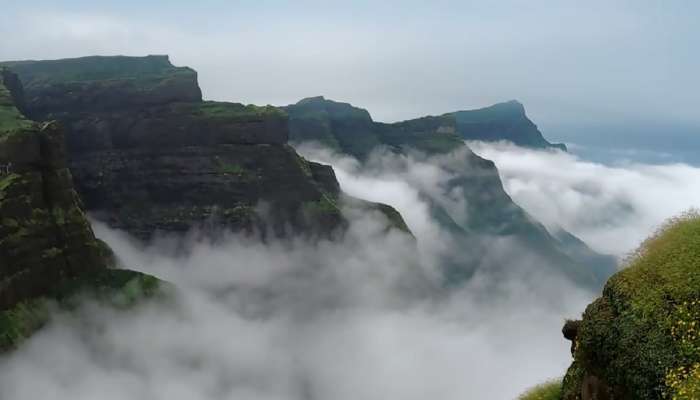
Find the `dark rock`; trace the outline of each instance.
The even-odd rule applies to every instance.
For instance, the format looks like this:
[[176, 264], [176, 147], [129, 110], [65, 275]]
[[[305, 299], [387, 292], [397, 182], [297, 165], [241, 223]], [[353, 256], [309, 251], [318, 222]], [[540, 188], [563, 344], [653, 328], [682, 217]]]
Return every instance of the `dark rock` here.
[[[127, 306], [137, 300], [137, 296], [152, 294], [160, 285], [160, 281], [153, 277], [132, 271], [107, 269], [116, 265], [114, 255], [106, 244], [96, 239], [85, 215], [79, 198], [73, 187], [67, 164], [63, 132], [58, 123], [36, 123], [25, 118], [14, 105], [14, 100], [21, 91], [16, 76], [0, 67], [0, 185], [0, 353], [12, 349], [46, 323], [49, 317], [48, 301], [76, 301], [88, 293], [117, 306]], [[11, 92], [6, 85], [15, 85]]]

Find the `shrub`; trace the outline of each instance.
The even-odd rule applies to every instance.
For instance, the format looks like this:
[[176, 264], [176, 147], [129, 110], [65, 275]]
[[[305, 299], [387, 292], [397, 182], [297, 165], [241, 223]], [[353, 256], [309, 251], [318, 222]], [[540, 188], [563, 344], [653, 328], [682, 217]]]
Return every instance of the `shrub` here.
[[560, 400], [562, 391], [562, 384], [561, 380], [557, 379], [539, 385], [529, 390], [518, 398], [518, 400]]

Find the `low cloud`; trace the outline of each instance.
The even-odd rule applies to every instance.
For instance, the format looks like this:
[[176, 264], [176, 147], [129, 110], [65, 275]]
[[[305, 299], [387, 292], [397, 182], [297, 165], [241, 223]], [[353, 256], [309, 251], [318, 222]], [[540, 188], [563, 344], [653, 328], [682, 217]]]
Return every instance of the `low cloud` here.
[[72, 314], [57, 313], [50, 324], [16, 351], [0, 359], [0, 398], [25, 399], [48, 398], [60, 400], [145, 398], [175, 400], [210, 400], [240, 398], [255, 400], [376, 399], [513, 399], [529, 386], [563, 374], [570, 360], [569, 345], [559, 333], [565, 317], [576, 317], [593, 295], [536, 268], [538, 261], [506, 241], [491, 241], [492, 251], [483, 260], [484, 265], [506, 264], [496, 280], [485, 266], [461, 287], [445, 288], [437, 257], [451, 245], [430, 216], [420, 194], [445, 179], [444, 172], [417, 156], [400, 157], [385, 155], [376, 157], [365, 170], [352, 159], [334, 159], [340, 182], [348, 193], [395, 205], [403, 212], [418, 241], [396, 230], [387, 232], [378, 216], [350, 214], [350, 229], [340, 242], [267, 241], [230, 234], [208, 243], [195, 234], [184, 237], [162, 237], [146, 245], [95, 221], [95, 232], [112, 246], [124, 267], [142, 270], [174, 283], [178, 289], [172, 303], [148, 303], [128, 312], [118, 312], [88, 303]]
[[508, 143], [492, 144], [473, 142], [468, 145], [478, 154], [495, 162], [498, 168], [506, 190], [518, 204], [551, 229], [563, 228], [581, 238], [596, 250], [622, 257], [632, 251], [664, 221], [689, 209], [700, 205], [700, 168], [678, 163], [655, 165], [625, 161], [614, 165], [605, 165], [587, 161], [568, 153], [557, 151], [531, 150], [520, 148]]

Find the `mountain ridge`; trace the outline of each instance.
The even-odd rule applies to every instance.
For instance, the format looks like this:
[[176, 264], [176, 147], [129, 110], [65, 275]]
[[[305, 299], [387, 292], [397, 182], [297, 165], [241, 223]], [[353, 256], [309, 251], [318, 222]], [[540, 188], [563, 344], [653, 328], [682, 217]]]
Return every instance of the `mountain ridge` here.
[[[235, 103], [204, 101], [197, 80], [197, 73], [189, 67], [174, 67], [166, 56], [128, 57], [99, 57], [1, 63], [14, 69], [25, 86], [27, 114], [38, 120], [58, 119], [66, 126], [66, 141], [70, 165], [78, 190], [87, 208], [95, 217], [145, 240], [160, 232], [184, 232], [193, 228], [220, 228], [272, 236], [302, 234], [329, 236], [347, 224], [341, 212], [342, 196], [331, 168], [302, 159], [288, 144], [287, 115], [271, 105], [260, 107]], [[387, 212], [387, 207], [366, 203], [367, 207]], [[385, 213], [388, 222], [396, 219], [394, 213]]]
[[[478, 156], [470, 150], [459, 133], [458, 117], [450, 113], [435, 117], [431, 116], [389, 124], [373, 121], [368, 111], [348, 103], [338, 102], [316, 95], [284, 108], [289, 115], [290, 137], [295, 142], [316, 141], [339, 153], [353, 156], [363, 162], [377, 149], [384, 148], [399, 154], [416, 150], [424, 152], [429, 156], [438, 157], [460, 150], [464, 152], [457, 168], [448, 164], [439, 166], [454, 176], [442, 188], [447, 193], [460, 193], [467, 201], [464, 212], [468, 217], [461, 221], [442, 207], [437, 199], [425, 193], [434, 213], [447, 229], [459, 237], [474, 242], [473, 236], [492, 235], [499, 237], [514, 237], [527, 248], [541, 255], [553, 265], [558, 265], [578, 282], [588, 280], [588, 286], [599, 287], [609, 275], [615, 271], [616, 262], [613, 257], [597, 254], [577, 238], [568, 233], [558, 238], [515, 203], [505, 191], [494, 163]], [[498, 113], [504, 113], [509, 117], [514, 113], [525, 119], [524, 108], [519, 102], [509, 102], [495, 108]], [[473, 267], [467, 267], [466, 273], [460, 270], [464, 260], [458, 257], [447, 263], [452, 265], [457, 275], [471, 275]], [[485, 115], [481, 109], [477, 113], [483, 120], [490, 121], [494, 115]], [[596, 264], [588, 270], [584, 265], [592, 262]], [[493, 114], [494, 108], [486, 108]]]

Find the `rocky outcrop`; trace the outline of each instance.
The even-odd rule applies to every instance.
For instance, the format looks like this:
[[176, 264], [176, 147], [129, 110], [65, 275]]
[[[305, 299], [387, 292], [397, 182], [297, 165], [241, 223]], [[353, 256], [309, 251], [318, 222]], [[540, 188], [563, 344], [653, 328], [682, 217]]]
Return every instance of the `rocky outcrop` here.
[[59, 120], [65, 125], [69, 164], [77, 189], [87, 208], [95, 217], [143, 239], [148, 239], [158, 232], [183, 232], [196, 228], [208, 231], [224, 229], [260, 234], [264, 237], [299, 235], [328, 237], [342, 231], [347, 223], [341, 212], [339, 185], [331, 168], [306, 161], [287, 144], [289, 134], [287, 113], [277, 108], [219, 102], [203, 101], [194, 70], [173, 66], [165, 55], [141, 57], [88, 57], [64, 60], [11, 62], [6, 64], [18, 73], [25, 87], [27, 113], [38, 120]]
[[22, 116], [14, 102], [21, 102], [21, 88], [15, 75], [0, 67], [0, 352], [12, 347], [44, 322], [48, 315], [42, 305], [43, 299], [65, 299], [80, 291], [86, 290], [105, 294], [105, 288], [117, 290], [128, 282], [154, 289], [157, 285], [157, 279], [131, 271], [107, 269], [113, 264], [108, 246], [96, 239], [83, 211], [81, 202], [73, 186], [66, 159], [63, 131], [56, 122], [36, 123]]
[[601, 296], [588, 306], [581, 321], [567, 322], [563, 331], [565, 337], [572, 341], [573, 362], [564, 379], [563, 400], [584, 400], [607, 399], [613, 400], [687, 399], [700, 399], [700, 302], [700, 269], [698, 265], [700, 250], [700, 216], [690, 214], [673, 221], [656, 235], [646, 241], [629, 262], [629, 266], [609, 279]]
[[456, 124], [453, 117], [428, 117], [392, 124], [374, 122], [366, 110], [344, 103], [332, 101], [320, 96], [301, 100], [295, 104], [285, 107], [290, 119], [290, 139], [295, 142], [316, 141], [330, 148], [353, 156], [359, 159], [365, 159], [370, 152], [381, 146], [396, 151], [410, 147], [431, 153], [446, 153], [463, 144], [456, 132]]
[[[85, 271], [104, 267], [100, 246], [96, 240], [81, 208], [79, 199], [72, 186], [71, 175], [67, 167], [62, 130], [54, 123], [37, 124], [26, 119], [17, 112], [7, 87], [3, 85], [0, 91], [0, 105], [4, 128], [0, 134], [0, 214], [2, 218], [0, 229], [0, 309], [6, 309], [27, 298], [33, 297], [44, 292], [56, 281], [64, 277], [76, 276]], [[2, 81], [13, 82], [13, 75], [5, 70]]]
[[400, 154], [417, 150], [432, 156], [432, 160], [452, 178], [440, 186], [444, 197], [457, 196], [466, 200], [463, 209], [449, 211], [434, 194], [424, 193], [424, 199], [430, 204], [434, 218], [471, 252], [466, 258], [459, 255], [443, 262], [449, 268], [448, 275], [460, 280], [470, 277], [479, 262], [479, 243], [481, 236], [511, 238], [534, 254], [542, 258], [543, 264], [549, 265], [578, 282], [597, 289], [614, 272], [616, 265], [614, 258], [595, 253], [582, 242], [567, 232], [561, 232], [555, 237], [511, 200], [505, 191], [494, 163], [471, 152], [459, 135], [459, 118], [453, 114], [434, 117], [427, 117], [390, 124], [374, 122], [366, 110], [320, 97], [312, 97], [286, 107], [290, 120], [290, 137], [294, 142], [317, 141], [341, 153], [349, 154], [361, 160], [366, 159], [371, 152], [381, 148]]
[[184, 102], [194, 102], [201, 101], [202, 95], [197, 83], [197, 75], [194, 70], [184, 67], [174, 67], [166, 56], [128, 57], [123, 56], [109, 57], [92, 56], [71, 59], [40, 61], [18, 61], [1, 63], [19, 75], [27, 93], [26, 104], [30, 118], [78, 110], [103, 111], [128, 108], [135, 109], [177, 101]]
[[455, 117], [457, 132], [464, 140], [494, 141], [509, 141], [519, 146], [533, 148], [555, 148], [566, 151], [566, 146], [562, 144], [552, 144], [546, 140], [533, 122], [526, 116], [524, 107], [520, 102], [514, 100], [475, 110], [459, 111], [445, 115]]

